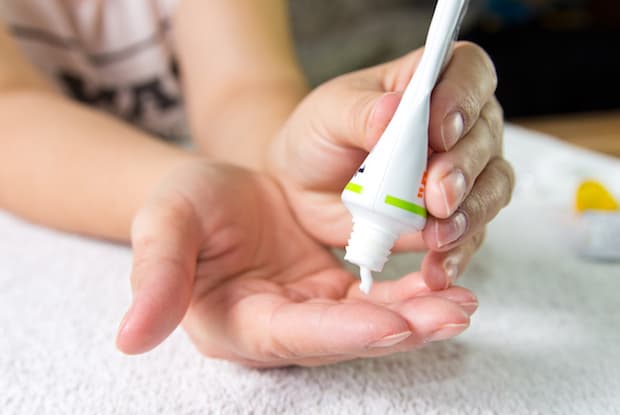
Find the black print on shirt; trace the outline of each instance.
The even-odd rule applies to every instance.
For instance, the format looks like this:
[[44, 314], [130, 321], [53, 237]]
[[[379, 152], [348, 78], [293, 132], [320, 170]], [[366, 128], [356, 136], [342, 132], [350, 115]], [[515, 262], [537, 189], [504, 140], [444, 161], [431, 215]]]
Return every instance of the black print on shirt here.
[[173, 59], [170, 66], [170, 70], [172, 74], [177, 81], [179, 81], [181, 77], [179, 66], [177, 61], [175, 60], [177, 59]]
[[165, 111], [178, 106], [179, 102], [179, 98], [167, 94], [162, 87], [162, 81], [158, 78], [154, 78], [145, 82], [132, 87], [132, 93], [133, 107], [128, 117], [131, 120], [135, 120], [141, 118], [144, 112], [144, 105], [148, 102], [153, 102], [156, 106], [158, 110]]
[[75, 51], [81, 53], [90, 63], [96, 67], [101, 67], [129, 59], [138, 54], [162, 43], [166, 34], [170, 30], [171, 24], [167, 19], [163, 19], [158, 25], [155, 31], [139, 41], [126, 45], [122, 48], [105, 52], [93, 53], [84, 50], [79, 39], [61, 36], [43, 29], [15, 24], [10, 24], [9, 29], [14, 36], [24, 41], [28, 41], [42, 44], [52, 48], [56, 48]]
[[110, 109], [114, 108], [114, 104], [117, 96], [117, 90], [110, 88], [103, 88], [93, 92], [89, 93], [82, 78], [76, 75], [66, 72], [62, 72], [59, 76], [60, 79], [73, 98], [85, 104], [96, 106], [102, 106]]
[[[59, 76], [66, 89], [74, 99], [89, 105], [102, 107], [113, 112], [130, 121], [136, 121], [143, 117], [148, 105], [152, 105], [159, 111], [164, 112], [179, 106], [181, 101], [179, 97], [165, 90], [162, 78], [155, 77], [123, 87], [102, 87], [98, 89], [89, 88], [84, 80], [80, 75], [66, 71], [62, 71]], [[127, 108], [120, 108], [120, 96], [127, 96], [130, 104]]]

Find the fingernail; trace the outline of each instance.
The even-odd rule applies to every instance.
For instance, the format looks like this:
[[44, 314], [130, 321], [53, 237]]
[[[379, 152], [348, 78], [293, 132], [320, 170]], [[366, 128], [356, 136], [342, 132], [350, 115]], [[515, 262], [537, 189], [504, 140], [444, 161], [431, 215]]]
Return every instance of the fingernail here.
[[479, 307], [479, 303], [477, 301], [474, 301], [470, 302], [466, 302], [458, 303], [461, 308], [469, 315], [471, 316], [477, 309]]
[[120, 323], [118, 327], [117, 334], [123, 333], [125, 329], [125, 325], [126, 325], [128, 319], [129, 313], [127, 312], [124, 316]]
[[438, 330], [431, 334], [426, 340], [427, 342], [431, 342], [449, 339], [463, 332], [469, 325], [468, 323], [456, 323], [452, 324], [447, 324], [443, 326]]
[[437, 242], [437, 247], [441, 248], [459, 239], [465, 232], [467, 228], [467, 219], [464, 213], [459, 210], [451, 219], [441, 222], [439, 221], [435, 222], [435, 230]]
[[446, 214], [449, 215], [455, 211], [462, 202], [465, 197], [467, 189], [465, 177], [461, 170], [455, 169], [440, 180], [439, 184], [445, 206]]
[[119, 325], [117, 333], [119, 334], [125, 332], [127, 329], [128, 322], [132, 313], [133, 308], [133, 304], [132, 304], [127, 311], [121, 321]]
[[464, 131], [464, 119], [463, 115], [459, 112], [454, 112], [445, 117], [442, 124], [442, 140], [444, 145], [444, 149], [447, 150], [451, 148], [461, 137]]
[[372, 148], [380, 137], [381, 133], [385, 128], [387, 124], [391, 119], [403, 93], [395, 92], [387, 92], [380, 96], [375, 100], [369, 116], [367, 125], [368, 129], [364, 143], [364, 144], [368, 149]]
[[443, 266], [446, 277], [446, 288], [450, 287], [454, 282], [457, 278], [459, 273], [459, 265], [460, 261], [459, 258], [453, 256], [448, 258], [444, 261]]
[[386, 336], [379, 340], [369, 345], [369, 348], [385, 348], [393, 346], [401, 342], [410, 336], [413, 333], [410, 331], [406, 331], [394, 334]]

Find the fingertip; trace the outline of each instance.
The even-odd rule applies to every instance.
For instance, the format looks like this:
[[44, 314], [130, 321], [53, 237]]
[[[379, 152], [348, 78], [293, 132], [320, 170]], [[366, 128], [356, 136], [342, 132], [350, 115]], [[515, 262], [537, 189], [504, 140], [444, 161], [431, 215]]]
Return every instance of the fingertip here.
[[444, 79], [439, 81], [432, 94], [431, 103], [431, 115], [429, 121], [429, 145], [431, 149], [437, 152], [447, 152], [453, 147], [464, 134], [468, 127], [468, 120], [463, 110], [458, 106], [457, 97], [460, 97], [461, 92], [450, 79]]
[[425, 283], [422, 276], [419, 272], [412, 272], [397, 280], [378, 281], [374, 284], [369, 296], [365, 296], [355, 287], [349, 290], [348, 297], [359, 299], [369, 299], [373, 302], [384, 305], [396, 304], [421, 295], [426, 295], [430, 292], [429, 288]]
[[445, 116], [441, 123], [440, 134], [441, 141], [444, 151], [449, 151], [463, 135], [465, 126], [465, 122], [463, 114], [460, 111], [456, 110]]
[[478, 307], [479, 303], [477, 298], [475, 294], [465, 288], [457, 286], [453, 286], [447, 289], [435, 292], [434, 295], [451, 301], [459, 306], [470, 316], [474, 314]]
[[468, 42], [462, 42], [457, 44], [450, 62], [433, 92], [431, 102], [431, 116], [429, 130], [429, 142], [432, 149], [441, 152], [448, 151], [472, 128], [486, 102], [492, 97], [497, 85], [497, 75], [493, 63], [486, 52], [478, 45]]
[[451, 203], [450, 194], [441, 185], [439, 180], [430, 174], [425, 189], [425, 202], [427, 210], [434, 218], [445, 219], [451, 215], [450, 208], [450, 201]]
[[459, 335], [469, 327], [469, 321], [463, 323], [449, 323], [442, 326], [436, 331], [431, 334], [426, 340], [428, 342], [432, 342], [450, 339]]
[[423, 231], [423, 237], [429, 249], [440, 252], [445, 252], [463, 244], [471, 230], [470, 218], [462, 210], [458, 210], [454, 215], [447, 219], [441, 219], [433, 218], [427, 221], [427, 225]]
[[372, 149], [391, 120], [402, 98], [402, 93], [398, 92], [387, 92], [380, 96], [376, 101], [373, 107], [368, 123], [368, 127], [366, 143], [364, 143], [365, 148], [368, 152]]
[[463, 310], [471, 316], [476, 312], [479, 306], [479, 304], [478, 300], [474, 297], [473, 301], [459, 303], [459, 304]]
[[115, 342], [116, 348], [121, 352], [128, 355], [132, 355], [141, 353], [140, 348], [138, 347], [134, 337], [135, 337], [131, 331], [127, 329], [127, 324], [130, 318], [131, 308], [125, 315], [122, 320], [118, 327]]
[[425, 283], [430, 290], [437, 291], [445, 289], [451, 284], [445, 270], [441, 265], [441, 260], [442, 256], [437, 251], [429, 251], [425, 256], [422, 262], [421, 270]]
[[449, 218], [459, 207], [467, 196], [472, 180], [470, 176], [459, 164], [455, 162], [453, 156], [435, 154], [429, 161], [427, 184], [425, 188], [425, 204], [430, 214], [437, 218], [444, 219]]
[[119, 326], [116, 339], [116, 346], [121, 352], [131, 355], [144, 353], [150, 351], [162, 342], [178, 325], [185, 313], [186, 303], [163, 302], [159, 301], [157, 296], [149, 297], [139, 292], [134, 298], [133, 302]]
[[417, 341], [424, 341], [428, 339], [444, 327], [454, 327], [459, 326], [464, 328], [468, 326], [470, 321], [470, 314], [462, 307], [458, 304], [448, 299], [437, 296], [428, 296], [412, 299], [402, 304], [397, 307], [398, 312], [408, 321], [410, 326], [416, 335]]
[[414, 231], [401, 235], [395, 244], [393, 248], [393, 252], [403, 252], [418, 251], [422, 251], [427, 248], [422, 237], [422, 232], [418, 231]]
[[145, 330], [145, 324], [135, 312], [135, 304], [133, 304], [127, 312], [119, 325], [116, 338], [116, 346], [118, 350], [125, 354], [132, 355], [144, 353], [154, 348], [161, 341], [158, 337], [153, 336], [153, 330]]
[[[185, 315], [191, 300], [193, 285], [191, 276], [195, 272], [192, 265], [185, 268], [181, 262], [168, 259], [164, 260], [165, 254], [153, 255], [153, 259], [146, 257], [140, 260], [134, 259], [134, 266], [131, 278], [134, 293], [132, 304], [119, 327], [116, 343], [120, 351], [129, 354], [139, 354], [150, 350], [163, 341], [179, 324]], [[139, 258], [138, 254], [134, 253], [135, 258]]]
[[437, 236], [437, 229], [440, 220], [433, 216], [429, 216], [426, 223], [425, 227], [422, 231], [422, 237], [424, 241], [425, 245], [434, 251], [440, 251], [439, 244], [440, 246]]

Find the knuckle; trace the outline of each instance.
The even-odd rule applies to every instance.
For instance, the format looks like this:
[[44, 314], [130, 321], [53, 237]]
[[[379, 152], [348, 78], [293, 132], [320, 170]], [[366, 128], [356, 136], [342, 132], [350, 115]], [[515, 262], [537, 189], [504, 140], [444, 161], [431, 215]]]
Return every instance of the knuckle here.
[[148, 252], [154, 246], [160, 243], [162, 235], [169, 234], [170, 230], [174, 230], [177, 232], [187, 232], [188, 235], [193, 234], [194, 229], [190, 228], [191, 218], [196, 216], [193, 203], [186, 197], [179, 193], [174, 193], [169, 195], [164, 199], [158, 199], [154, 200], [136, 214], [131, 225], [131, 242], [132, 246], [136, 252]]
[[484, 241], [486, 236], [486, 227], [482, 227], [484, 228], [479, 232], [474, 235], [472, 239], [474, 247], [474, 250], [478, 250]]
[[496, 90], [498, 83], [498, 77], [497, 73], [496, 68], [489, 54], [481, 47], [477, 46], [477, 50], [479, 54], [484, 69], [488, 75], [488, 79], [489, 79], [491, 83], [491, 87], [492, 91]]
[[507, 161], [500, 157], [496, 157], [489, 162], [488, 171], [489, 175], [492, 179], [494, 190], [493, 192], [489, 192], [489, 194], [493, 194], [493, 202], [500, 204], [500, 208], [505, 207], [510, 202], [513, 192], [515, 179], [513, 170], [511, 166]]
[[490, 105], [493, 107], [499, 119], [502, 121], [502, 126], [503, 124], [504, 116], [504, 112], [503, 108], [501, 104], [497, 98], [494, 94], [491, 99]]
[[341, 84], [347, 80], [347, 74], [341, 74], [320, 84], [319, 86], [314, 89], [314, 93], [319, 94], [325, 93], [328, 94], [333, 91], [339, 89]]
[[459, 41], [455, 47], [455, 53], [459, 50], [468, 55], [473, 60], [478, 62], [482, 67], [481, 69], [488, 75], [487, 79], [491, 81], [492, 90], [495, 91], [498, 83], [498, 77], [496, 69], [492, 59], [488, 53], [482, 47], [475, 43], [467, 41]]
[[489, 78], [491, 81], [492, 91], [495, 91], [497, 88], [499, 80], [498, 81], [498, 76], [496, 68], [491, 58], [487, 53], [487, 52], [483, 50], [484, 58], [484, 63], [487, 70], [489, 74]]
[[[497, 86], [497, 75], [494, 64], [488, 54], [479, 46], [470, 42], [459, 42], [455, 48], [454, 57], [454, 65], [458, 65], [458, 69], [453, 68], [451, 73], [454, 75], [451, 81], [456, 89], [458, 100], [458, 106], [465, 120], [466, 129], [471, 128], [475, 123], [488, 102], [496, 103], [492, 98]], [[495, 111], [496, 120], [504, 119], [500, 111]]]
[[157, 243], [157, 239], [155, 235], [151, 234], [141, 234], [133, 238], [131, 245], [133, 250], [133, 260], [134, 268], [140, 267], [147, 262], [147, 259], [154, 247]]
[[195, 215], [194, 204], [188, 196], [180, 192], [171, 192], [159, 201], [153, 208], [154, 219], [165, 225], [171, 224], [176, 226], [177, 224], [186, 222], [191, 217]]
[[[480, 228], [494, 218], [501, 209], [508, 203], [511, 191], [511, 187], [510, 176], [504, 168], [498, 167], [498, 158], [491, 161], [477, 182], [475, 187], [464, 203], [463, 207], [471, 221], [470, 228], [474, 231], [480, 231]], [[498, 168], [502, 170], [497, 171]]]
[[502, 110], [500, 106], [492, 102], [487, 104], [486, 104], [481, 113], [480, 118], [488, 130], [494, 144], [493, 154], [502, 154], [503, 142], [503, 135], [504, 127]]
[[483, 223], [486, 216], [488, 202], [485, 197], [479, 192], [471, 192], [463, 204], [461, 209], [466, 216], [468, 225], [468, 230], [473, 231], [477, 230], [480, 224]]
[[465, 40], [461, 40], [456, 42], [454, 47], [455, 53], [461, 53], [466, 54], [470, 56], [476, 57], [477, 56], [485, 53], [483, 49], [477, 44], [473, 42]]
[[515, 178], [514, 171], [511, 165], [506, 161], [502, 159], [501, 165], [502, 167], [503, 176], [506, 182], [505, 186], [507, 190], [505, 193], [504, 207], [510, 203], [514, 191], [515, 183]]

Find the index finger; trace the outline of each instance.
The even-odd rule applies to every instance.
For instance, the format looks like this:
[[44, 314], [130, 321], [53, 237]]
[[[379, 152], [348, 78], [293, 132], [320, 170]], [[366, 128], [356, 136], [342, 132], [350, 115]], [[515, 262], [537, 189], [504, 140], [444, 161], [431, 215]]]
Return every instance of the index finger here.
[[451, 149], [459, 139], [465, 135], [473, 126], [478, 118], [483, 107], [493, 97], [497, 84], [497, 75], [493, 64], [490, 58], [484, 50], [475, 44], [467, 42], [458, 42], [455, 47], [453, 56], [437, 84], [431, 96], [431, 109], [429, 125], [429, 145], [435, 151], [443, 152]]

